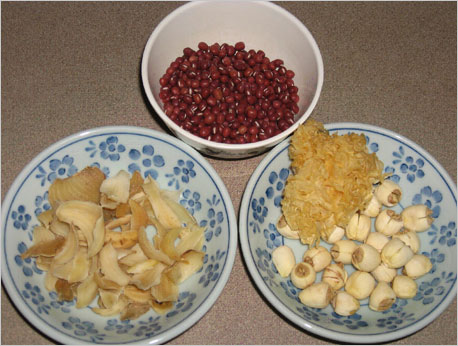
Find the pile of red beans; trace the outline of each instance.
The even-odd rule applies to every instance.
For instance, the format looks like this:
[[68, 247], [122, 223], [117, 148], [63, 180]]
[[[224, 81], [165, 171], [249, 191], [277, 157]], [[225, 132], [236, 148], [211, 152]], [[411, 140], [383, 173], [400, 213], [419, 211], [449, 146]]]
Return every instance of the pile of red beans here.
[[235, 144], [254, 143], [274, 136], [284, 131], [294, 123], [294, 115], [298, 113], [298, 89], [293, 82], [294, 72], [287, 69], [281, 59], [270, 60], [262, 50], [245, 50], [244, 42], [239, 42], [234, 45], [215, 43], [209, 46], [206, 42], [199, 42], [197, 51], [188, 47], [183, 49], [183, 55], [172, 62], [159, 81], [161, 87], [159, 96], [163, 103], [163, 109], [167, 116], [178, 125], [193, 134], [208, 140], [222, 143]]

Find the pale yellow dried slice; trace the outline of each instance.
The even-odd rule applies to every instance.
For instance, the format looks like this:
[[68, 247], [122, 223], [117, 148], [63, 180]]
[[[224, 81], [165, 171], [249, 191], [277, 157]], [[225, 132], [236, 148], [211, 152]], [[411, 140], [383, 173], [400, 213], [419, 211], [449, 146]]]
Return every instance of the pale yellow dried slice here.
[[129, 195], [131, 198], [135, 195], [139, 193], [143, 193], [143, 191], [142, 187], [144, 183], [144, 179], [142, 177], [140, 172], [138, 171], [134, 171], [131, 176], [130, 181]]
[[117, 174], [104, 180], [100, 187], [100, 192], [105, 195], [111, 200], [117, 203], [126, 203], [129, 197], [130, 181], [130, 177], [129, 173], [124, 170], [120, 170]]
[[107, 231], [105, 235], [105, 243], [111, 242], [115, 249], [127, 249], [132, 247], [137, 244], [138, 238], [138, 231], [134, 230], [130, 230], [124, 231], [119, 232], [115, 231]]
[[145, 290], [140, 289], [133, 285], [128, 285], [124, 287], [124, 291], [123, 292], [126, 297], [131, 301], [139, 303], [146, 303], [150, 304], [150, 302], [152, 299], [151, 293], [149, 289]]
[[51, 292], [56, 290], [55, 286], [57, 281], [58, 281], [58, 278], [53, 275], [52, 274], [50, 271], [48, 271], [45, 276], [44, 284], [46, 289]]
[[98, 286], [94, 278], [96, 273], [92, 273], [83, 281], [79, 284], [76, 290], [76, 308], [83, 308], [89, 305], [96, 297], [98, 293]]
[[143, 189], [147, 195], [152, 207], [155, 216], [162, 225], [167, 229], [171, 229], [181, 227], [181, 221], [170, 206], [165, 202], [161, 195], [160, 190], [156, 182], [149, 175], [143, 186]]
[[58, 251], [63, 244], [65, 239], [61, 237], [56, 237], [55, 239], [48, 241], [44, 242], [40, 242], [32, 246], [23, 253], [22, 253], [20, 258], [25, 259], [29, 257], [34, 257], [41, 256], [50, 257], [55, 256]]
[[149, 258], [157, 260], [164, 263], [168, 265], [172, 265], [175, 261], [172, 259], [167, 255], [163, 252], [156, 249], [147, 237], [147, 236], [146, 232], [144, 228], [140, 228], [138, 232], [138, 241], [141, 248], [144, 254]]
[[89, 245], [88, 250], [88, 257], [92, 257], [96, 255], [102, 248], [104, 244], [105, 238], [105, 228], [104, 224], [103, 213], [100, 213], [100, 215], [96, 222], [94, 226], [92, 236], [93, 234], [93, 240], [91, 244]]
[[99, 288], [109, 290], [109, 289], [113, 290], [117, 290], [121, 288], [121, 286], [115, 282], [109, 279], [108, 279], [99, 272], [97, 270], [94, 274], [94, 280]]
[[175, 284], [179, 284], [183, 282], [200, 269], [203, 265], [203, 260], [205, 255], [203, 252], [191, 250], [182, 255], [181, 259], [173, 264], [167, 271], [168, 276]]
[[160, 284], [162, 274], [167, 267], [168, 266], [161, 262], [157, 262], [152, 268], [142, 272], [133, 275], [130, 281], [131, 284], [134, 285], [140, 289], [145, 290], [149, 289], [154, 286]]
[[178, 300], [179, 288], [167, 275], [166, 273], [162, 272], [160, 282], [158, 285], [151, 287], [151, 293], [155, 300], [159, 302], [164, 302], [169, 301], [173, 302]]
[[179, 260], [180, 258], [180, 254], [179, 254], [175, 245], [175, 241], [176, 241], [182, 229], [183, 228], [173, 228], [168, 231], [161, 240], [160, 245], [160, 250], [164, 253], [170, 258], [174, 260]]
[[128, 320], [134, 320], [138, 318], [150, 310], [150, 303], [144, 303], [132, 302], [127, 305], [127, 307], [122, 310], [120, 315], [120, 319], [121, 321]]
[[111, 308], [117, 304], [121, 295], [122, 291], [121, 289], [115, 290], [109, 290], [101, 289], [99, 288], [98, 292], [100, 297], [100, 301], [102, 302], [103, 307], [108, 309]]
[[146, 227], [149, 219], [147, 213], [143, 207], [138, 203], [134, 200], [130, 199], [128, 203], [132, 212], [132, 217], [130, 226], [131, 230], [137, 230], [142, 227]]
[[124, 296], [120, 296], [120, 297], [116, 304], [110, 308], [99, 308], [95, 307], [91, 310], [102, 316], [112, 316], [117, 315], [127, 306], [128, 302], [128, 301]]
[[54, 211], [53, 209], [49, 209], [45, 211], [44, 211], [37, 216], [37, 218], [43, 227], [44, 226], [45, 228], [49, 228], [50, 224], [54, 217]]
[[114, 248], [111, 243], [107, 243], [101, 250], [99, 255], [101, 272], [104, 274], [107, 279], [113, 281], [119, 285], [124, 286], [128, 284], [130, 280], [130, 276], [128, 275], [120, 268], [118, 263], [116, 250]]
[[151, 259], [147, 259], [147, 260], [135, 264], [129, 267], [126, 271], [127, 273], [131, 274], [135, 274], [144, 272], [144, 271], [152, 269], [158, 262], [157, 260]]
[[37, 258], [36, 256], [36, 264], [37, 268], [44, 271], [48, 271], [53, 260], [53, 257], [38, 256]]
[[40, 242], [45, 242], [53, 240], [56, 238], [56, 235], [51, 231], [47, 228], [45, 226], [39, 225], [40, 226], [35, 226], [33, 229], [33, 243], [36, 244]]
[[165, 302], [158, 302], [154, 300], [151, 300], [151, 306], [155, 312], [162, 315], [169, 311], [173, 308], [173, 302], [169, 301]]
[[[129, 267], [134, 265], [138, 263], [146, 261], [148, 258], [143, 252], [139, 244], [137, 243], [130, 249], [131, 251], [132, 252], [123, 257], [119, 260], [119, 263], [129, 266]], [[119, 252], [121, 250], [118, 250], [118, 254]]]
[[180, 240], [176, 246], [176, 251], [180, 257], [184, 253], [190, 250], [200, 251], [202, 249], [204, 242], [204, 233], [205, 227], [200, 227], [196, 225], [193, 225], [189, 227], [183, 228], [179, 235]]
[[68, 223], [60, 221], [55, 214], [49, 226], [49, 228], [52, 232], [58, 236], [65, 237], [66, 237], [70, 230], [70, 226]]
[[93, 233], [97, 220], [103, 215], [102, 208], [98, 205], [92, 202], [73, 200], [61, 203], [55, 212], [60, 221], [77, 226], [84, 236], [87, 242], [88, 247], [91, 248], [94, 237]]
[[105, 178], [104, 174], [98, 167], [86, 167], [86, 168], [72, 176], [64, 179], [56, 179], [51, 185], [49, 189], [48, 199], [53, 209], [60, 202], [72, 200], [89, 201], [98, 204], [100, 200], [100, 186]]
[[53, 259], [53, 264], [58, 265], [66, 263], [73, 259], [78, 251], [79, 247], [79, 240], [74, 229], [71, 228], [62, 246], [59, 250], [55, 255]]

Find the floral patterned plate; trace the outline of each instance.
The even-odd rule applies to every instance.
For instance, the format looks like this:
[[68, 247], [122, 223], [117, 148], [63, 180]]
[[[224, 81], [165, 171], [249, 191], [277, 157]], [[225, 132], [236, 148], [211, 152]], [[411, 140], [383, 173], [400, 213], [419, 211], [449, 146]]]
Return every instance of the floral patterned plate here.
[[[424, 150], [409, 140], [388, 130], [372, 126], [353, 123], [338, 123], [325, 126], [332, 133], [344, 134], [351, 132], [365, 134], [370, 152], [375, 152], [385, 165], [385, 172], [392, 172], [392, 177], [402, 188], [403, 196], [397, 212], [409, 205], [423, 203], [433, 210], [436, 219], [430, 229], [419, 234], [421, 241], [421, 252], [428, 255], [434, 266], [428, 274], [418, 279], [418, 294], [410, 300], [398, 299], [387, 312], [375, 312], [369, 309], [367, 299], [361, 302], [361, 308], [353, 316], [343, 317], [335, 314], [330, 306], [324, 309], [309, 308], [301, 304], [298, 298], [299, 290], [293, 286], [290, 280], [281, 278], [277, 272], [271, 260], [272, 250], [282, 244], [290, 246], [295, 254], [296, 260], [300, 261], [307, 247], [296, 240], [284, 239], [278, 232], [275, 225], [281, 213], [281, 195], [287, 178], [290, 173], [288, 153], [289, 141], [284, 141], [266, 156], [252, 175], [245, 191], [241, 205], [239, 228], [242, 251], [251, 275], [264, 296], [277, 309], [287, 318], [305, 330], [340, 342], [359, 343], [379, 343], [403, 337], [413, 333], [422, 328], [435, 319], [448, 305], [456, 295], [457, 261], [456, 239], [457, 233], [456, 223], [457, 219], [456, 187], [442, 166]], [[353, 270], [350, 264], [345, 267], [350, 274]], [[323, 240], [320, 244], [330, 248]], [[320, 272], [317, 281], [322, 276]]]
[[[204, 315], [217, 299], [227, 281], [233, 265], [237, 243], [237, 223], [232, 203], [224, 184], [210, 164], [195, 150], [175, 138], [152, 130], [134, 127], [103, 127], [82, 132], [63, 139], [43, 151], [26, 166], [14, 182], [4, 200], [2, 211], [2, 279], [9, 295], [22, 314], [39, 330], [60, 343], [69, 344], [84, 344], [163, 343], [188, 329]], [[145, 176], [150, 175], [157, 180], [162, 189], [181, 190], [180, 202], [193, 214], [200, 224], [206, 226], [204, 249], [206, 253], [203, 268], [181, 285], [179, 299], [174, 308], [164, 315], [158, 315], [153, 310], [134, 321], [120, 321], [118, 317], [102, 317], [92, 312], [89, 308], [77, 309], [74, 302], [61, 302], [56, 299], [56, 294], [48, 292], [44, 286], [45, 273], [38, 269], [33, 259], [22, 260], [20, 256], [32, 243], [32, 228], [38, 224], [37, 215], [50, 207], [47, 197], [47, 189], [56, 178], [64, 178], [91, 165], [99, 167], [108, 176], [115, 174], [121, 169], [131, 172], [138, 170]]]

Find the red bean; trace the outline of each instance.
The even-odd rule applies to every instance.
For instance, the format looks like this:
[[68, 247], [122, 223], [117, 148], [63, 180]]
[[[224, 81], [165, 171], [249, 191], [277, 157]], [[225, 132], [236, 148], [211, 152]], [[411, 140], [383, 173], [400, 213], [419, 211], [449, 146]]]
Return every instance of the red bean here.
[[184, 129], [200, 137], [217, 142], [232, 143], [251, 143], [269, 138], [285, 130], [294, 123], [294, 116], [299, 110], [298, 104], [299, 100], [298, 89], [293, 80], [295, 73], [284, 66], [281, 59], [270, 60], [262, 50], [255, 51], [254, 49], [245, 50], [245, 42], [238, 42], [234, 45], [214, 43], [210, 46], [204, 42], [199, 42], [197, 52], [189, 47], [183, 48], [183, 55], [173, 60], [159, 80], [161, 88], [159, 96], [163, 103], [163, 110], [169, 118]]
[[234, 50], [240, 51], [244, 49], [245, 49], [245, 45], [244, 42], [237, 42], [234, 47], [236, 49]]

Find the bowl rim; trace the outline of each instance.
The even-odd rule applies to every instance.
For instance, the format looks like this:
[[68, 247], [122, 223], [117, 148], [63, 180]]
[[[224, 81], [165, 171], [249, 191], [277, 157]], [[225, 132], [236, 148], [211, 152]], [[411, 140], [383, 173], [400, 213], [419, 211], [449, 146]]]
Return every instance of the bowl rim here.
[[[183, 333], [200, 320], [214, 304], [224, 289], [231, 273], [235, 259], [238, 241], [237, 221], [233, 204], [227, 189], [221, 178], [211, 164], [197, 151], [189, 145], [170, 135], [152, 129], [134, 126], [103, 126], [80, 131], [70, 135], [50, 145], [34, 157], [19, 173], [11, 185], [2, 203], [2, 228], [6, 221], [11, 205], [15, 198], [18, 190], [40, 162], [46, 160], [52, 153], [81, 140], [98, 135], [123, 134], [144, 135], [155, 138], [168, 145], [173, 145], [194, 159], [207, 173], [214, 181], [220, 192], [227, 211], [229, 230], [227, 250], [227, 257], [223, 269], [216, 285], [209, 293], [206, 299], [196, 308], [194, 312], [181, 322], [151, 338], [147, 338], [131, 342], [135, 344], [157, 344], [166, 342]], [[2, 250], [1, 263], [2, 282], [13, 304], [23, 317], [43, 334], [54, 340], [67, 344], [94, 344], [62, 333], [57, 329], [51, 328], [45, 320], [37, 317], [33, 310], [22, 299], [7, 267], [6, 252]], [[4, 247], [6, 232], [2, 232], [1, 238]]]
[[[159, 35], [166, 25], [176, 17], [191, 8], [198, 6], [204, 6], [207, 1], [203, 0], [201, 1], [191, 1], [179, 7], [163, 18], [153, 31], [148, 39], [143, 52], [141, 66], [141, 74], [143, 87], [149, 101], [158, 115], [165, 123], [169, 127], [175, 132], [179, 133], [202, 146], [230, 151], [234, 150], [238, 151], [255, 149], [261, 147], [268, 147], [275, 144], [295, 131], [299, 125], [306, 121], [315, 108], [321, 94], [324, 80], [324, 71], [322, 55], [315, 39], [309, 30], [298, 18], [288, 11], [280, 6], [269, 1], [252, 1], [251, 3], [270, 8], [280, 13], [285, 16], [294, 24], [298, 27], [307, 38], [313, 50], [317, 63], [318, 71], [317, 86], [315, 94], [306, 111], [299, 117], [297, 121], [286, 130], [274, 136], [264, 140], [253, 143], [243, 144], [230, 144], [220, 143], [204, 139], [193, 134], [185, 130], [173, 122], [164, 112], [153, 94], [148, 81], [148, 62], [152, 46]], [[219, 0], [220, 3], [227, 3], [244, 2], [240, 0]]]
[[[246, 221], [248, 216], [249, 204], [253, 191], [261, 175], [272, 161], [289, 147], [290, 137], [276, 146], [259, 164], [251, 176], [244, 192], [240, 206], [239, 227], [239, 236], [242, 253], [251, 276], [259, 289], [269, 302], [276, 309], [285, 317], [295, 324], [307, 331], [325, 338], [347, 343], [368, 344], [386, 342], [405, 337], [412, 334], [425, 327], [434, 320], [446, 309], [456, 296], [457, 288], [457, 276], [449, 291], [436, 308], [417, 321], [408, 326], [398, 330], [375, 334], [358, 335], [330, 330], [303, 319], [290, 310], [281, 300], [277, 298], [264, 282], [251, 255], [248, 237], [248, 229]], [[419, 153], [430, 162], [433, 167], [446, 183], [456, 203], [457, 188], [450, 176], [440, 163], [422, 147], [405, 137], [390, 130], [367, 124], [352, 122], [337, 122], [323, 125], [329, 130], [359, 130], [381, 134], [402, 142]]]

